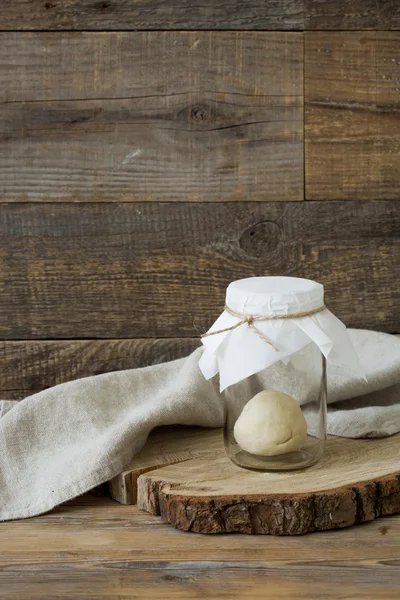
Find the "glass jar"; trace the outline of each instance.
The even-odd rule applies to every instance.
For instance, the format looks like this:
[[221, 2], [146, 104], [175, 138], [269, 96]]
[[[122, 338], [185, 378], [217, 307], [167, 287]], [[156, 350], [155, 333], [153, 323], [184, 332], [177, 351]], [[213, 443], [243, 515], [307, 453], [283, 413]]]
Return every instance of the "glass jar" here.
[[324, 306], [324, 287], [319, 283], [305, 279], [288, 277], [255, 277], [232, 282], [227, 289], [225, 310], [202, 339], [205, 349], [199, 364], [204, 376], [209, 379], [219, 374], [219, 387], [225, 403], [226, 419], [224, 433], [226, 453], [237, 466], [260, 471], [301, 469], [315, 463], [322, 457], [326, 435], [327, 386], [326, 369], [326, 357], [336, 365], [359, 369], [358, 359], [347, 334], [346, 327]]
[[322, 457], [326, 435], [327, 390], [326, 375], [326, 360], [317, 346], [312, 342], [307, 346], [294, 354], [286, 365], [282, 363], [275, 364], [227, 388], [223, 393], [225, 408], [224, 442], [228, 457], [237, 465], [244, 468], [263, 471], [299, 469], [313, 465]]

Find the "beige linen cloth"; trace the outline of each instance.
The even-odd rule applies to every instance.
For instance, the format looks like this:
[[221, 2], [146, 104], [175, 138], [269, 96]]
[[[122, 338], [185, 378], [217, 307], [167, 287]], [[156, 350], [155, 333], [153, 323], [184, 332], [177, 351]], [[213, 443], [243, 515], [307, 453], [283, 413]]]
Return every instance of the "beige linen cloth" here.
[[[202, 352], [200, 347], [187, 358], [144, 368], [114, 372], [73, 381], [59, 385], [29, 397], [21, 402], [0, 401], [0, 520], [25, 518], [43, 513], [63, 502], [73, 498], [110, 479], [122, 471], [144, 444], [150, 431], [157, 426], [175, 424], [219, 427], [223, 424], [224, 410], [215, 382], [204, 380], [197, 364]], [[379, 437], [392, 435], [400, 432], [400, 338], [391, 335], [363, 330], [348, 330], [368, 378], [368, 383], [328, 365], [328, 394], [329, 398], [328, 427], [330, 434], [347, 437]], [[280, 378], [279, 364], [269, 368], [271, 387]]]

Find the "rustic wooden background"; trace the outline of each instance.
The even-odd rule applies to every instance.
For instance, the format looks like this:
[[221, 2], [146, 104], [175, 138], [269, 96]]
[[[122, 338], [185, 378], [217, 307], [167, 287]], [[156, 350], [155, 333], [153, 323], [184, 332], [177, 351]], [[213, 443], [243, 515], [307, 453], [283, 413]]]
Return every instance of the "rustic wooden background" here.
[[130, 0], [4, 0], [1, 4], [0, 41], [0, 395], [4, 398], [20, 398], [71, 378], [154, 363], [187, 354], [198, 345], [198, 335], [212, 323], [222, 307], [225, 287], [233, 279], [251, 275], [283, 274], [315, 278], [325, 284], [328, 306], [350, 326], [400, 332], [400, 222], [400, 3], [396, 0], [258, 0], [244, 1]]

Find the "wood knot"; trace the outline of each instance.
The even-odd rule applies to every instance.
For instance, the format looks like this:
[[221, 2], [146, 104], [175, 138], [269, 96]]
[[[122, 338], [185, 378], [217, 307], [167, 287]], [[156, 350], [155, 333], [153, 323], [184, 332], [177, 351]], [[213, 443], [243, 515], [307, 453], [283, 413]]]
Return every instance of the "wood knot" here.
[[379, 528], [379, 530], [382, 535], [386, 535], [389, 530], [390, 529], [386, 526], [383, 526]]
[[277, 250], [280, 244], [282, 236], [282, 231], [279, 225], [272, 221], [262, 221], [247, 229], [241, 236], [239, 240], [240, 247], [250, 256], [257, 258], [266, 258], [271, 253]]
[[204, 107], [198, 106], [196, 106], [191, 109], [190, 114], [191, 119], [195, 121], [202, 121], [206, 120], [207, 116], [207, 113]]

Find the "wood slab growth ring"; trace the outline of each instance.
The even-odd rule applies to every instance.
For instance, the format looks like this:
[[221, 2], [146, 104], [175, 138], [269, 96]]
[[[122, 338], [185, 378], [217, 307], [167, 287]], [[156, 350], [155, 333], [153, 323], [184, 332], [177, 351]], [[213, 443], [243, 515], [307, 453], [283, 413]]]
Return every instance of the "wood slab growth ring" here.
[[[224, 456], [222, 446], [218, 452], [152, 471], [140, 476], [138, 480], [138, 504], [140, 508], [161, 516], [163, 520], [182, 530], [203, 533], [221, 533], [236, 532], [252, 534], [295, 535], [309, 532], [341, 528], [366, 522], [379, 517], [400, 512], [400, 434], [389, 438], [369, 440], [350, 440], [342, 438], [328, 439], [324, 456], [320, 462], [307, 470], [288, 473], [260, 473], [243, 470], [235, 466]], [[215, 430], [215, 436], [222, 436], [220, 430]], [[205, 443], [210, 444], [209, 433]]]

